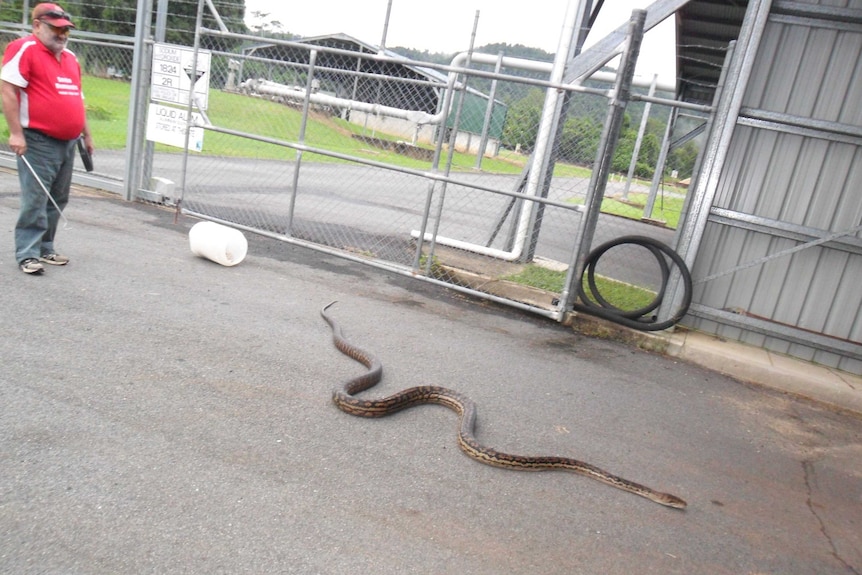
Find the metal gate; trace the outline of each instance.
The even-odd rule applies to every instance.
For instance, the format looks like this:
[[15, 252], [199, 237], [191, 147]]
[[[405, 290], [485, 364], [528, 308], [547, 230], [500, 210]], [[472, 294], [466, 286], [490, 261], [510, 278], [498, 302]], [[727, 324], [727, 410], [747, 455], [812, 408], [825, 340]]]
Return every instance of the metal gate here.
[[[126, 199], [178, 205], [184, 212], [421, 279], [562, 320], [580, 298], [616, 312], [628, 307], [659, 320], [677, 317], [680, 309], [657, 309], [675, 262], [653, 243], [672, 244], [673, 226], [655, 226], [664, 217], [656, 186], [634, 180], [637, 148], [621, 160], [613, 155], [632, 100], [640, 102], [642, 133], [651, 104], [666, 119], [677, 102], [656, 97], [632, 94], [633, 74], [643, 30], [663, 18], [635, 11], [630, 22], [594, 50], [574, 58], [583, 41], [587, 3], [572, 2], [563, 26], [557, 60], [552, 63], [467, 51], [445, 64], [415, 61], [342, 34], [295, 42], [230, 32], [210, 2], [199, 0], [193, 46], [183, 47], [209, 59], [209, 98], [204, 110], [188, 102], [185, 130], [204, 130], [202, 149], [190, 152], [148, 143], [145, 135], [153, 88], [153, 42], [165, 39], [166, 2], [139, 0], [134, 40], [79, 30], [71, 40], [89, 75], [111, 82], [130, 82], [129, 127], [124, 151], [100, 149], [95, 174], [76, 173], [77, 181], [124, 193]], [[632, 213], [630, 218], [599, 214], [603, 203], [611, 200]], [[610, 241], [600, 264], [589, 261], [590, 249]], [[628, 179], [610, 175], [621, 170], [615, 163], [630, 166]], [[647, 238], [635, 244], [618, 243], [620, 236]], [[13, 34], [26, 33], [26, 25], [8, 24]], [[203, 27], [204, 12], [220, 29]], [[595, 72], [616, 57], [614, 68]]]
[[[563, 31], [562, 56], [553, 64], [471, 52], [461, 54], [445, 65], [413, 61], [342, 34], [294, 42], [198, 27], [195, 50], [210, 59], [210, 97], [197, 127], [204, 128], [203, 153], [188, 152], [180, 158], [155, 155], [153, 173], [161, 173], [180, 162], [178, 202], [185, 212], [474, 294], [560, 320], [574, 304], [591, 246], [632, 234], [650, 239], [652, 243], [621, 244], [592, 277], [600, 277], [596, 300], [618, 312], [613, 293], [623, 291], [622, 302], [659, 302], [674, 262], [652, 244], [672, 241], [673, 230], [630, 219], [598, 215], [605, 194], [629, 193], [632, 182], [610, 182], [610, 165], [627, 106], [646, 13], [635, 12], [619, 44], [607, 53], [607, 60], [621, 55], [616, 74], [595, 73], [590, 81], [562, 81], [575, 47], [563, 43], [578, 28], [580, 15], [573, 10]], [[653, 320], [660, 317], [657, 304], [648, 309]], [[663, 310], [664, 317], [674, 317], [674, 310]]]

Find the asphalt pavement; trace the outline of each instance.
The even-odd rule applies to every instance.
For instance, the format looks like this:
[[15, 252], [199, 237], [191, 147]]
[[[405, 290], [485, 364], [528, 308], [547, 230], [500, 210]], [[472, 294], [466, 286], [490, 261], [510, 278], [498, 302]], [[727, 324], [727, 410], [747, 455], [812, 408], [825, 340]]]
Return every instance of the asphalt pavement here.
[[[76, 189], [56, 245], [72, 262], [29, 277], [16, 269], [11, 242], [18, 203], [16, 175], [0, 171], [0, 225], [7, 249], [0, 250], [0, 330], [0, 573], [47, 573], [550, 574], [715, 574], [862, 573], [862, 418], [795, 395], [743, 383], [694, 364], [613, 341], [587, 337], [554, 322], [328, 255], [247, 233], [248, 257], [236, 267], [224, 267], [191, 254], [187, 234], [195, 220], [155, 206], [123, 202], [111, 194]], [[384, 366], [384, 382], [364, 395], [378, 396], [419, 384], [446, 385], [468, 395], [478, 404], [478, 439], [497, 449], [516, 453], [571, 456], [688, 500], [686, 511], [670, 509], [585, 477], [563, 472], [523, 473], [482, 465], [461, 454], [456, 442], [456, 414], [440, 406], [423, 406], [381, 419], [361, 419], [339, 412], [330, 401], [331, 389], [364, 368], [335, 350], [319, 309], [335, 299], [331, 312], [351, 340], [378, 355]]]

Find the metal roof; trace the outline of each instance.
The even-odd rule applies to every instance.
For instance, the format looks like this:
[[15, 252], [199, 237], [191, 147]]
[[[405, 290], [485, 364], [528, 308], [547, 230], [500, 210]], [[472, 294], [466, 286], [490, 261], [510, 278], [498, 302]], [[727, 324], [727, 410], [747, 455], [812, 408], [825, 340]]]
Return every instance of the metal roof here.
[[676, 11], [677, 37], [677, 61], [678, 95], [681, 100], [702, 103], [711, 103], [720, 75], [729, 43], [737, 39], [748, 5], [748, 0], [692, 0]]

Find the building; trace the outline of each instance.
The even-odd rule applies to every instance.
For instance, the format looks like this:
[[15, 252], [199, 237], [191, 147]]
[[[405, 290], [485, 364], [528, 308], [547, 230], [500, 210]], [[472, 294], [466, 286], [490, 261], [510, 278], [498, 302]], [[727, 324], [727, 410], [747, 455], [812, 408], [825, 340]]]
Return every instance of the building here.
[[[414, 145], [435, 143], [439, 126], [450, 128], [455, 125], [455, 105], [451, 106], [444, 123], [444, 98], [449, 77], [440, 71], [419, 65], [389, 50], [383, 50], [345, 34], [335, 34], [301, 39], [296, 44], [321, 46], [331, 50], [316, 52], [314, 66], [313, 103], [353, 123], [364, 126], [372, 133], [380, 132], [405, 139]], [[245, 69], [240, 71], [239, 83], [251, 92], [261, 93], [300, 103], [305, 95], [305, 78], [311, 64], [310, 51], [305, 47], [270, 44], [259, 44], [245, 49]], [[508, 108], [495, 99], [488, 115], [490, 97], [468, 87], [464, 94], [455, 149], [476, 153], [479, 149], [487, 118], [487, 143], [484, 151], [486, 155], [497, 155]], [[284, 67], [283, 62], [294, 62], [296, 67]], [[278, 67], [265, 65], [268, 61], [280, 63]], [[252, 66], [247, 59], [254, 59], [259, 65]], [[271, 77], [275, 70], [279, 71], [279, 77]], [[284, 70], [291, 70], [286, 76]]]
[[714, 104], [699, 170], [690, 188], [686, 214], [677, 234], [677, 248], [692, 269], [696, 290], [686, 323], [698, 329], [858, 374], [862, 373], [862, 193], [862, 0], [844, 2], [761, 0], [731, 2], [718, 0], [658, 1], [650, 9], [677, 12], [679, 99]]

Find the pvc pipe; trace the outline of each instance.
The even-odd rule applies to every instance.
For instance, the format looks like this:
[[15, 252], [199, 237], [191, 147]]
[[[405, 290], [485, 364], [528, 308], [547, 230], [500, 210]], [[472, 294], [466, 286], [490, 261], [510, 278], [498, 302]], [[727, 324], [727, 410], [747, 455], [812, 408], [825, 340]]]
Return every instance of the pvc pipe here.
[[[308, 94], [309, 101], [320, 105], [351, 109], [376, 115], [382, 115], [407, 120], [421, 125], [428, 124], [439, 124], [444, 120], [443, 113], [431, 114], [423, 111], [395, 108], [317, 93]], [[451, 67], [463, 67], [469, 58], [472, 63], [491, 64], [501, 63], [504, 67], [510, 67], [529, 71], [549, 73], [554, 73], [554, 64], [519, 58], [493, 56], [488, 54], [477, 53], [469, 54], [465, 52], [454, 56], [450, 64]], [[287, 98], [296, 101], [303, 101], [306, 97], [306, 91], [263, 79], [247, 80], [246, 86], [257, 93]], [[615, 79], [615, 74], [601, 71], [593, 74], [589, 79], [613, 83]], [[456, 83], [457, 73], [448, 73], [447, 89], [451, 90]], [[636, 80], [633, 84], [648, 86], [651, 84], [642, 80], [639, 84]], [[566, 27], [563, 34], [572, 33], [571, 27]], [[659, 88], [670, 89], [670, 85], [659, 84]], [[561, 81], [561, 76], [555, 79]]]
[[206, 221], [195, 224], [189, 231], [189, 242], [191, 251], [196, 255], [228, 267], [239, 264], [246, 257], [248, 244], [244, 234], [236, 229], [213, 222]]
[[[308, 96], [309, 101], [321, 105], [346, 108], [352, 110], [370, 113], [376, 115], [382, 115], [407, 120], [419, 124], [439, 123], [443, 118], [441, 114], [433, 115], [422, 111], [410, 110], [389, 107], [353, 100], [345, 99], [318, 93], [313, 93]], [[306, 90], [294, 88], [266, 80], [254, 80], [248, 82], [248, 87], [258, 93], [287, 98], [297, 101], [304, 101], [306, 97]]]

